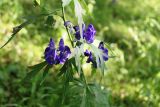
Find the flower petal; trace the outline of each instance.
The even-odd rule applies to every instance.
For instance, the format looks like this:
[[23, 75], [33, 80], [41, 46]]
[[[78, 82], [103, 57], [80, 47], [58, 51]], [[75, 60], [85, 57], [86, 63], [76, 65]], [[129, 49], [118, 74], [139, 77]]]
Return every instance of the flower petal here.
[[53, 39], [51, 38], [50, 37], [50, 41], [48, 46], [53, 49], [55, 48], [55, 44]]
[[89, 56], [90, 54], [90, 53], [87, 49], [84, 53], [85, 56]]
[[100, 42], [98, 48], [104, 50], [104, 43], [102, 42]]
[[94, 37], [96, 32], [92, 24], [89, 24], [87, 29], [86, 30], [85, 35], [84, 33], [84, 37], [87, 43], [90, 44], [94, 42]]
[[64, 40], [61, 38], [59, 42], [59, 51], [63, 51], [64, 49]]

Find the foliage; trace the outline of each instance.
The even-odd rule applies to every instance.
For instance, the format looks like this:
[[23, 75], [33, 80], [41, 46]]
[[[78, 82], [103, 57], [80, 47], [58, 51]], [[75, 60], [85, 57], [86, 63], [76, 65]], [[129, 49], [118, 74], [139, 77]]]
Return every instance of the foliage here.
[[[113, 4], [110, 0], [97, 1], [91, 0], [87, 1], [87, 2], [88, 10], [92, 16], [85, 16], [85, 21], [89, 22], [93, 22], [97, 31], [98, 38], [103, 37], [111, 46], [114, 51], [114, 53], [117, 57], [108, 61], [107, 64], [108, 72], [105, 72], [105, 76], [100, 82], [108, 89], [109, 95], [109, 101], [112, 106], [129, 107], [158, 107], [160, 102], [159, 91], [160, 89], [159, 84], [160, 79], [159, 72], [159, 62], [160, 58], [158, 53], [160, 53], [159, 44], [160, 46], [159, 27], [160, 20], [158, 16], [159, 15], [158, 11], [160, 6], [158, 0], [149, 1], [147, 0], [136, 0], [132, 1], [126, 0], [122, 1], [118, 0]], [[66, 35], [64, 32], [61, 21], [55, 22], [54, 27], [42, 26], [47, 22], [41, 21], [48, 18], [47, 17], [39, 19], [38, 23], [31, 24], [19, 32], [13, 40], [5, 48], [0, 51], [1, 62], [0, 69], [0, 104], [3, 106], [44, 106], [50, 107], [60, 103], [58, 102], [59, 96], [62, 94], [63, 80], [56, 78], [57, 72], [59, 70], [58, 66], [52, 69], [41, 86], [39, 86], [41, 82], [43, 70], [31, 82], [24, 84], [20, 84], [20, 80], [25, 76], [27, 68], [23, 65], [32, 65], [41, 61], [42, 52], [48, 41], [48, 37], [52, 35], [57, 39], [61, 38], [57, 35]], [[9, 37], [13, 27], [18, 25], [23, 22], [22, 16], [30, 15], [34, 13], [39, 14], [40, 9], [45, 12], [45, 9], [34, 7], [32, 3], [27, 0], [13, 0], [15, 1], [2, 0], [0, 3], [0, 12], [1, 16], [0, 23], [0, 47]], [[84, 90], [78, 87], [79, 91], [77, 92], [77, 86], [71, 91], [66, 91], [69, 93], [66, 97], [69, 101], [64, 102], [66, 105], [80, 103], [75, 98], [69, 99], [72, 94], [76, 95], [80, 95], [78, 92]], [[45, 5], [42, 0], [41, 1], [41, 5], [46, 7], [50, 10], [54, 10], [56, 8], [61, 6], [56, 0], [51, 1], [49, 0], [45, 0]], [[99, 81], [101, 76], [90, 77], [89, 75], [90, 71], [88, 66], [84, 65], [84, 69], [86, 69], [87, 82], [92, 80]], [[76, 22], [73, 12], [72, 7], [67, 7], [66, 13], [67, 11], [66, 19], [72, 19], [72, 22]], [[62, 20], [55, 16], [53, 17], [57, 20]], [[70, 5], [73, 5], [72, 1]]]

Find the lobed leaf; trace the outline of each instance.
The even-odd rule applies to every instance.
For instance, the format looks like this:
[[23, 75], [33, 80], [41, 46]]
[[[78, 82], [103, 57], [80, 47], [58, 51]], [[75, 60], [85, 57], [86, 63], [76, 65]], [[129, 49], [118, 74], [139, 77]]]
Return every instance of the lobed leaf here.
[[13, 33], [6, 43], [0, 47], [0, 49], [1, 49], [9, 43], [15, 36], [21, 29], [31, 23], [29, 21], [25, 21], [25, 22], [18, 26], [13, 28]]
[[47, 65], [44, 70], [43, 73], [42, 80], [40, 84], [41, 85], [42, 85], [46, 77], [49, 72], [49, 70], [52, 66], [51, 65]]
[[33, 70], [28, 73], [27, 74], [22, 81], [23, 82], [27, 81], [31, 79], [33, 77], [42, 69], [44, 69], [42, 68], [48, 64], [45, 62], [41, 62], [43, 63], [38, 64], [33, 67]]
[[48, 64], [46, 63], [48, 62], [44, 61], [40, 63], [32, 66], [27, 66], [31, 69], [37, 69], [42, 66]]
[[29, 24], [34, 22], [37, 18], [39, 18], [43, 16], [47, 16], [51, 14], [56, 13], [56, 11], [59, 11], [57, 10], [55, 11], [54, 11], [50, 13], [44, 13], [34, 16], [32, 16], [24, 17], [28, 20], [26, 21], [20, 25], [13, 28], [13, 33], [6, 43], [0, 47], [0, 49], [1, 49], [9, 43], [15, 36], [20, 30]]
[[90, 84], [88, 85], [89, 89], [88, 88], [84, 88], [84, 90], [81, 102], [81, 107], [110, 107], [108, 100], [108, 93], [106, 93], [106, 90], [102, 90], [101, 88], [102, 87], [96, 84], [92, 84], [90, 85]]
[[62, 76], [65, 72], [67, 68], [66, 64], [69, 62], [66, 61], [59, 71], [60, 71], [57, 75], [58, 77]]
[[47, 25], [52, 26], [55, 22], [55, 18], [54, 20], [53, 16], [49, 15], [47, 18], [46, 23]]

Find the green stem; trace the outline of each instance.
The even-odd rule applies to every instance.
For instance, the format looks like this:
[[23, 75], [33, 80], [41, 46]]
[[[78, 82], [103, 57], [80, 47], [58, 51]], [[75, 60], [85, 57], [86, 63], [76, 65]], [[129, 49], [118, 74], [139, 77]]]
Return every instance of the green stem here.
[[[65, 27], [67, 32], [71, 43], [72, 47], [74, 47], [73, 40], [72, 41], [71, 36], [67, 27], [66, 25]], [[64, 8], [61, 2], [62, 10], [62, 18], [65, 24], [66, 20], [65, 17]]]
[[81, 76], [87, 88], [87, 83], [83, 70], [81, 68]]
[[[80, 77], [82, 79], [82, 81], [84, 81], [84, 84], [85, 84], [85, 89], [91, 90], [89, 88], [88, 84], [87, 83], [83, 70], [81, 69], [81, 74], [80, 74]], [[74, 47], [73, 41], [68, 29], [66, 25], [65, 27], [68, 34], [68, 37], [69, 37], [72, 47]], [[61, 1], [61, 6], [62, 6], [62, 19], [63, 19], [64, 23], [66, 22], [65, 13], [64, 13], [64, 8]], [[64, 100], [65, 100], [65, 95], [62, 101], [62, 105], [64, 103]], [[81, 77], [82, 77], [82, 78]]]

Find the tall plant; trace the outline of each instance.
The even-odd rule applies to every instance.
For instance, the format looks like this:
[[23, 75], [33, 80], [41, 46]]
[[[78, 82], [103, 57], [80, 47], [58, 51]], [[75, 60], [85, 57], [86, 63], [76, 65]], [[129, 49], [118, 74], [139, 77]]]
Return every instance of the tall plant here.
[[[64, 26], [68, 35], [71, 45], [65, 45], [63, 38], [59, 39], [59, 44], [60, 45], [56, 46], [53, 38], [50, 38], [48, 45], [44, 51], [44, 55], [43, 57], [44, 61], [40, 63], [30, 67], [32, 69], [26, 76], [23, 80], [22, 82], [26, 81], [34, 77], [39, 71], [43, 70], [43, 75], [42, 82], [39, 84], [42, 84], [50, 69], [57, 65], [61, 64], [62, 66], [59, 71], [56, 77], [63, 78], [64, 83], [62, 88], [63, 92], [61, 99], [58, 106], [62, 106], [67, 105], [67, 102], [71, 103], [68, 105], [75, 107], [107, 107], [109, 106], [107, 94], [106, 90], [100, 85], [102, 84], [88, 82], [85, 75], [84, 74], [84, 70], [82, 66], [84, 62], [90, 64], [91, 64], [92, 68], [91, 69], [92, 74], [97, 73], [97, 69], [102, 72], [101, 73], [103, 76], [106, 66], [105, 62], [110, 58], [108, 54], [108, 49], [106, 45], [103, 41], [100, 41], [96, 40], [96, 29], [95, 29], [93, 24], [85, 25], [83, 18], [84, 13], [85, 15], [85, 10], [82, 8], [81, 3], [82, 1], [84, 4], [84, 1], [76, 0], [62, 0], [61, 3], [61, 9], [57, 9], [56, 11], [52, 12], [48, 12], [37, 15], [31, 18], [28, 18], [25, 22], [18, 26], [13, 29], [13, 34], [12, 34], [10, 39], [0, 48], [2, 48], [10, 42], [20, 30], [29, 24], [35, 22], [40, 17], [48, 17], [47, 22], [48, 24], [52, 24], [54, 20], [53, 17], [50, 16], [51, 14], [56, 15], [63, 19]], [[75, 25], [71, 22], [66, 19], [65, 14], [65, 6], [69, 6], [70, 2], [74, 2], [74, 7], [75, 15], [77, 19], [78, 25]], [[34, 0], [35, 7], [36, 6], [40, 6], [40, 0]], [[99, 41], [99, 45], [95, 45], [95, 41]], [[60, 11], [60, 15], [57, 14], [57, 11]], [[66, 96], [70, 97], [68, 98], [70, 99], [66, 99]]]

